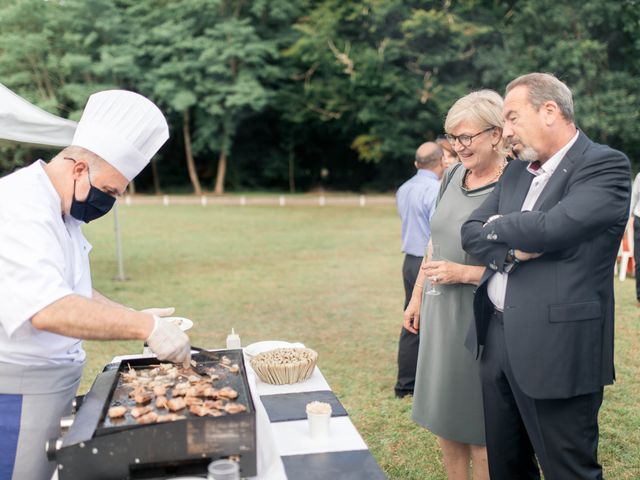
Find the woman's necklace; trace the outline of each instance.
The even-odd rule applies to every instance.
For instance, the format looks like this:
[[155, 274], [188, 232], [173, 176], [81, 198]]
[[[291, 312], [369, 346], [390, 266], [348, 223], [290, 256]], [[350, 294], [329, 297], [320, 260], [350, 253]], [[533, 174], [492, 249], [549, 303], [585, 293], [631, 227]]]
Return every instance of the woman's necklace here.
[[[499, 165], [499, 167], [496, 173], [491, 179], [490, 181], [483, 185], [480, 186], [483, 186], [497, 182], [506, 168], [507, 163], [508, 162], [504, 161]], [[467, 170], [464, 175], [463, 180], [462, 186], [467, 189], [469, 189], [467, 182], [468, 176], [471, 172], [470, 170]], [[478, 188], [480, 187], [476, 187], [474, 188]]]

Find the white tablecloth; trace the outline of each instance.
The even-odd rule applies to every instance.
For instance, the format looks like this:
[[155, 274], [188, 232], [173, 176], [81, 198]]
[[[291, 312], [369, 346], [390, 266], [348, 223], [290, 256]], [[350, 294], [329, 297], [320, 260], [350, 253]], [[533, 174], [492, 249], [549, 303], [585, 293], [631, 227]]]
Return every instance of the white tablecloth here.
[[307, 381], [289, 385], [272, 385], [261, 381], [255, 374], [251, 368], [250, 363], [246, 361], [247, 372], [256, 409], [258, 456], [258, 476], [252, 478], [259, 480], [287, 480], [283, 465], [280, 456], [358, 450], [368, 450], [366, 444], [351, 421], [349, 417], [331, 417], [330, 432], [328, 439], [315, 440], [309, 436], [307, 420], [289, 421], [271, 423], [265, 410], [260, 397], [266, 395], [332, 390], [317, 367]]

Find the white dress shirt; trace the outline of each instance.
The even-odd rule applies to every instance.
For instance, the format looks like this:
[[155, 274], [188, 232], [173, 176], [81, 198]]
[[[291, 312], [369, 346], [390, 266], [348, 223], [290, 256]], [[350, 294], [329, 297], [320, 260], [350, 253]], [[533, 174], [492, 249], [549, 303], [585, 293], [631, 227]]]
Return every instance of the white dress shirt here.
[[[534, 177], [520, 211], [531, 211], [537, 200], [561, 161], [567, 152], [574, 145], [580, 133], [577, 131], [573, 138], [557, 152], [545, 162], [541, 164], [537, 170], [532, 169], [530, 164], [527, 169]], [[496, 309], [503, 311], [508, 280], [508, 273], [496, 272], [489, 280], [487, 287], [487, 292], [489, 297]]]
[[632, 187], [631, 202], [630, 206], [631, 210], [631, 215], [638, 217], [640, 217], [640, 172], [636, 176]]
[[0, 179], [0, 274], [0, 362], [23, 365], [57, 364], [84, 361], [85, 354], [80, 340], [36, 329], [31, 323], [31, 317], [44, 308], [67, 295], [76, 294], [91, 298], [92, 289], [88, 256], [91, 246], [80, 230], [81, 221], [62, 215], [60, 198], [44, 169], [44, 162], [38, 161], [31, 165]]

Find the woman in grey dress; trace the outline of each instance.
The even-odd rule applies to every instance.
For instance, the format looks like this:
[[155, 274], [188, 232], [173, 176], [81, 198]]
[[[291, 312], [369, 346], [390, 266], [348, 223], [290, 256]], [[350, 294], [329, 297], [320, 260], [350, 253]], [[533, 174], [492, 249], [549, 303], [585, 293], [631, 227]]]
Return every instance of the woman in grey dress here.
[[[411, 301], [404, 314], [404, 326], [410, 331], [421, 335], [412, 416], [414, 420], [437, 435], [449, 480], [468, 479], [470, 470], [474, 480], [489, 479], [485, 442], [482, 398], [478, 364], [472, 353], [465, 348], [464, 340], [473, 315], [473, 292], [485, 268], [461, 249], [460, 226], [484, 200], [499, 178], [506, 165], [501, 139], [503, 122], [502, 111], [502, 98], [495, 91], [481, 90], [459, 99], [449, 110], [445, 123], [446, 135], [462, 163], [450, 167], [444, 175], [436, 209], [431, 221], [431, 245], [439, 245], [443, 261], [426, 256], [414, 288]], [[432, 285], [439, 291], [439, 295], [426, 294]]]

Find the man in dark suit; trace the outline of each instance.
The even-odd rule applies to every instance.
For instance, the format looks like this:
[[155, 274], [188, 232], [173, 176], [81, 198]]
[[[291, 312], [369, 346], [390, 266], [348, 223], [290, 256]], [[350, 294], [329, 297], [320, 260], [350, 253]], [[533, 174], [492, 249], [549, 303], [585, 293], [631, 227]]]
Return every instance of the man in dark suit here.
[[490, 473], [492, 480], [539, 479], [538, 461], [547, 480], [602, 479], [602, 470], [597, 461], [598, 433], [597, 418], [603, 395], [603, 386], [614, 381], [613, 351], [614, 319], [613, 266], [629, 212], [630, 164], [624, 154], [593, 142], [574, 125], [572, 94], [566, 85], [550, 74], [532, 73], [515, 79], [507, 86], [504, 108], [505, 125], [503, 135], [521, 159], [510, 162], [493, 192], [462, 227], [463, 249], [480, 260], [488, 267], [476, 292], [474, 303], [475, 320], [470, 329], [466, 344], [481, 356], [481, 372]]

